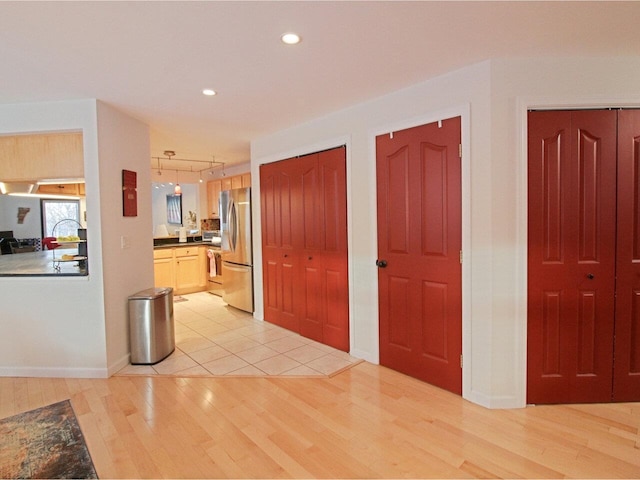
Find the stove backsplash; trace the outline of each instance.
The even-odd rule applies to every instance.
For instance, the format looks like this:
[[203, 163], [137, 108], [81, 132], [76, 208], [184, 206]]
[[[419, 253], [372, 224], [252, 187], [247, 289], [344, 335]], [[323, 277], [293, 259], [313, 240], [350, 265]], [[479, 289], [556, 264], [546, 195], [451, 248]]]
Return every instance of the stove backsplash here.
[[220, 220], [219, 218], [216, 218], [212, 219], [202, 219], [201, 222], [201, 231], [210, 230], [220, 230]]

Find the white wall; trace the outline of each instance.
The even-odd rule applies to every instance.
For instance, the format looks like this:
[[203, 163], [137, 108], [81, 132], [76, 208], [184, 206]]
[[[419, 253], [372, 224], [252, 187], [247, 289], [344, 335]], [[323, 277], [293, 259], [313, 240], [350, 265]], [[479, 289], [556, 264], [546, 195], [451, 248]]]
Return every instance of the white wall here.
[[[90, 259], [94, 252], [93, 247], [98, 243], [102, 252], [105, 326], [107, 349], [107, 366], [110, 375], [129, 363], [128, 306], [128, 296], [154, 286], [153, 273], [153, 251], [152, 230], [149, 131], [147, 126], [98, 100], [97, 106], [99, 169], [100, 227], [98, 231], [88, 229]], [[122, 169], [137, 172], [137, 217], [124, 217], [122, 209]]]
[[[485, 120], [490, 117], [490, 64], [482, 63], [394, 93], [252, 142], [252, 168], [254, 232], [256, 318], [263, 319], [262, 259], [260, 249], [259, 165], [341, 144], [347, 144], [347, 187], [348, 203], [351, 354], [377, 363], [379, 356], [378, 340], [377, 269], [375, 265], [377, 250], [375, 155], [375, 135], [458, 115], [462, 116], [463, 154], [463, 245], [466, 261], [463, 266], [463, 352], [467, 361], [463, 376], [463, 395], [482, 403], [490, 393], [491, 377], [491, 303], [485, 300], [491, 297], [491, 284], [483, 273], [491, 269], [491, 176], [488, 166], [491, 158], [490, 125]], [[471, 183], [482, 187], [470, 188]]]
[[260, 249], [259, 165], [343, 143], [347, 143], [351, 340], [351, 353], [374, 362], [378, 362], [378, 328], [376, 252], [375, 134], [423, 123], [457, 112], [463, 117], [463, 351], [465, 360], [463, 371], [463, 397], [485, 406], [501, 408], [525, 406], [526, 395], [526, 107], [531, 106], [573, 107], [613, 105], [640, 106], [640, 57], [619, 59], [525, 59], [488, 61], [452, 73], [252, 142], [252, 160], [256, 270], [256, 318], [263, 318], [262, 261]]
[[[196, 189], [195, 197], [196, 201], [195, 210], [197, 213], [197, 228], [200, 228], [201, 220], [209, 218], [207, 200], [207, 182], [211, 180], [221, 178], [223, 172], [221, 166], [216, 166], [213, 171], [212, 175], [207, 172], [186, 172], [180, 171], [176, 177], [176, 170], [159, 170], [156, 168], [152, 168], [151, 173], [151, 182], [160, 184], [164, 183], [166, 188], [165, 195], [170, 192], [169, 182], [175, 183], [177, 177], [182, 188], [192, 186]], [[153, 223], [154, 227], [161, 223], [166, 223], [166, 206], [161, 206], [154, 190], [153, 205]], [[224, 172], [227, 177], [246, 173], [250, 171], [250, 165], [248, 162], [225, 168]], [[167, 224], [169, 234], [174, 229]], [[187, 212], [183, 203], [183, 214]], [[189, 209], [193, 210], [190, 203]]]
[[[14, 237], [19, 239], [26, 238], [41, 238], [41, 230], [40, 199], [36, 198], [2, 195], [0, 198], [0, 231], [11, 230], [14, 232]], [[22, 224], [18, 223], [17, 213], [20, 207], [25, 207], [30, 209]]]
[[[89, 269], [91, 273], [86, 277], [0, 277], [0, 303], [2, 307], [0, 346], [0, 375], [19, 376], [67, 376], [72, 377], [93, 376], [97, 377], [106, 376], [106, 347], [102, 291], [101, 260], [99, 249], [90, 244]], [[95, 100], [7, 105], [0, 105], [0, 134], [35, 132], [82, 131], [87, 195], [88, 217], [99, 219], [99, 194], [97, 168], [98, 161], [96, 111]], [[87, 235], [93, 236], [90, 229]]]
[[[174, 193], [174, 187], [168, 184], [164, 184], [153, 183], [151, 188], [152, 204], [152, 227], [154, 232], [158, 225], [165, 225], [170, 235], [174, 235], [174, 230], [180, 227], [180, 225], [174, 224], [169, 224], [167, 220], [167, 195]], [[182, 212], [183, 226], [188, 227], [188, 217], [189, 211], [194, 211], [197, 215], [196, 228], [200, 229], [200, 191], [199, 184], [191, 184], [181, 183], [182, 195]]]
[[[0, 277], [0, 303], [2, 310], [0, 321], [0, 375], [17, 376], [106, 377], [127, 359], [128, 345], [125, 329], [127, 296], [153, 284], [151, 227], [148, 134], [145, 126], [94, 100], [0, 105], [0, 134], [69, 131], [82, 131], [85, 175], [87, 197], [86, 202], [88, 226], [89, 275], [85, 277]], [[139, 218], [127, 219], [122, 218], [121, 168], [138, 171], [138, 200]], [[129, 232], [131, 248], [120, 251], [120, 236], [123, 231]]]
[[493, 305], [492, 366], [493, 376], [491, 390], [494, 399], [510, 399], [515, 396], [517, 405], [523, 405], [526, 399], [527, 263], [527, 194], [526, 112], [530, 108], [577, 108], [640, 107], [640, 57], [622, 58], [552, 58], [497, 60], [492, 62], [492, 175], [494, 179], [492, 209], [496, 213], [493, 218], [494, 249], [498, 252], [493, 265], [492, 280], [494, 287]]

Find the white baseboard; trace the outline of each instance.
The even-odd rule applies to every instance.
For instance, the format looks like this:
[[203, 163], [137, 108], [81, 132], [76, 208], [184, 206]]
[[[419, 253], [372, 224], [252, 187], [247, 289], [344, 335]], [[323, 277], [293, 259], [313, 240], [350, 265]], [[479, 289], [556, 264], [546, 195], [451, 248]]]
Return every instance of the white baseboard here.
[[375, 364], [379, 364], [379, 359], [375, 356], [366, 351], [355, 349], [353, 349], [348, 353], [352, 356], [369, 362]]
[[122, 357], [116, 362], [108, 367], [108, 377], [112, 376], [120, 370], [130, 364], [130, 354], [128, 353]]
[[513, 409], [526, 407], [522, 405], [515, 396], [489, 396], [481, 392], [473, 391], [469, 396], [463, 397], [467, 400], [471, 402], [490, 409]]

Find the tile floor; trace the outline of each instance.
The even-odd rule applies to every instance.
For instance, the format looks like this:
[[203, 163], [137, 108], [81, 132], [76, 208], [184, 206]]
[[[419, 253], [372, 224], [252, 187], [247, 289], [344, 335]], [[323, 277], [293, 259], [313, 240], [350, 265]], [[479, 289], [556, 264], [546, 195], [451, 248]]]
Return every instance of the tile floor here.
[[221, 298], [206, 292], [181, 296], [187, 301], [174, 302], [174, 313], [176, 340], [176, 350], [169, 357], [153, 366], [130, 365], [119, 371], [118, 375], [221, 376], [329, 376], [357, 364], [360, 360], [334, 348], [324, 345], [272, 324], [256, 320], [249, 314], [226, 305]]

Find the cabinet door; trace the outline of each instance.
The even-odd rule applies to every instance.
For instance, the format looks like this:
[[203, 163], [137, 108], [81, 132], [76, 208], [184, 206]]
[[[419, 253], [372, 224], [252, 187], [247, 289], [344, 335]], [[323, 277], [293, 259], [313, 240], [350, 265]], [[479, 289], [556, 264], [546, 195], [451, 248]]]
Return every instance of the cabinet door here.
[[169, 287], [175, 288], [174, 281], [173, 282], [174, 274], [173, 270], [174, 268], [173, 258], [159, 258], [154, 260], [154, 284], [156, 288]]
[[232, 189], [242, 188], [242, 177], [240, 176], [235, 176], [231, 178]]
[[230, 190], [234, 187], [232, 185], [232, 181], [231, 177], [226, 177], [221, 180], [221, 191]]
[[199, 247], [198, 251], [199, 275], [200, 275], [199, 280], [199, 286], [204, 290], [207, 286], [207, 264], [208, 260], [207, 253], [207, 247]]
[[251, 187], [251, 175], [250, 173], [246, 173], [241, 176], [242, 180], [242, 187], [245, 188]]
[[200, 290], [200, 264], [198, 255], [192, 255], [194, 256], [181, 257], [177, 257], [175, 262], [176, 268], [176, 289], [178, 293], [188, 293]]
[[219, 216], [219, 198], [222, 187], [222, 183], [221, 180], [215, 180], [207, 182], [207, 203], [208, 209], [207, 214], [214, 218]]
[[[37, 193], [48, 194], [65, 195], [78, 196], [80, 192], [79, 191], [79, 185], [75, 183], [70, 183], [66, 184], [49, 184], [39, 185]], [[84, 193], [84, 183], [83, 186], [83, 195]]]

